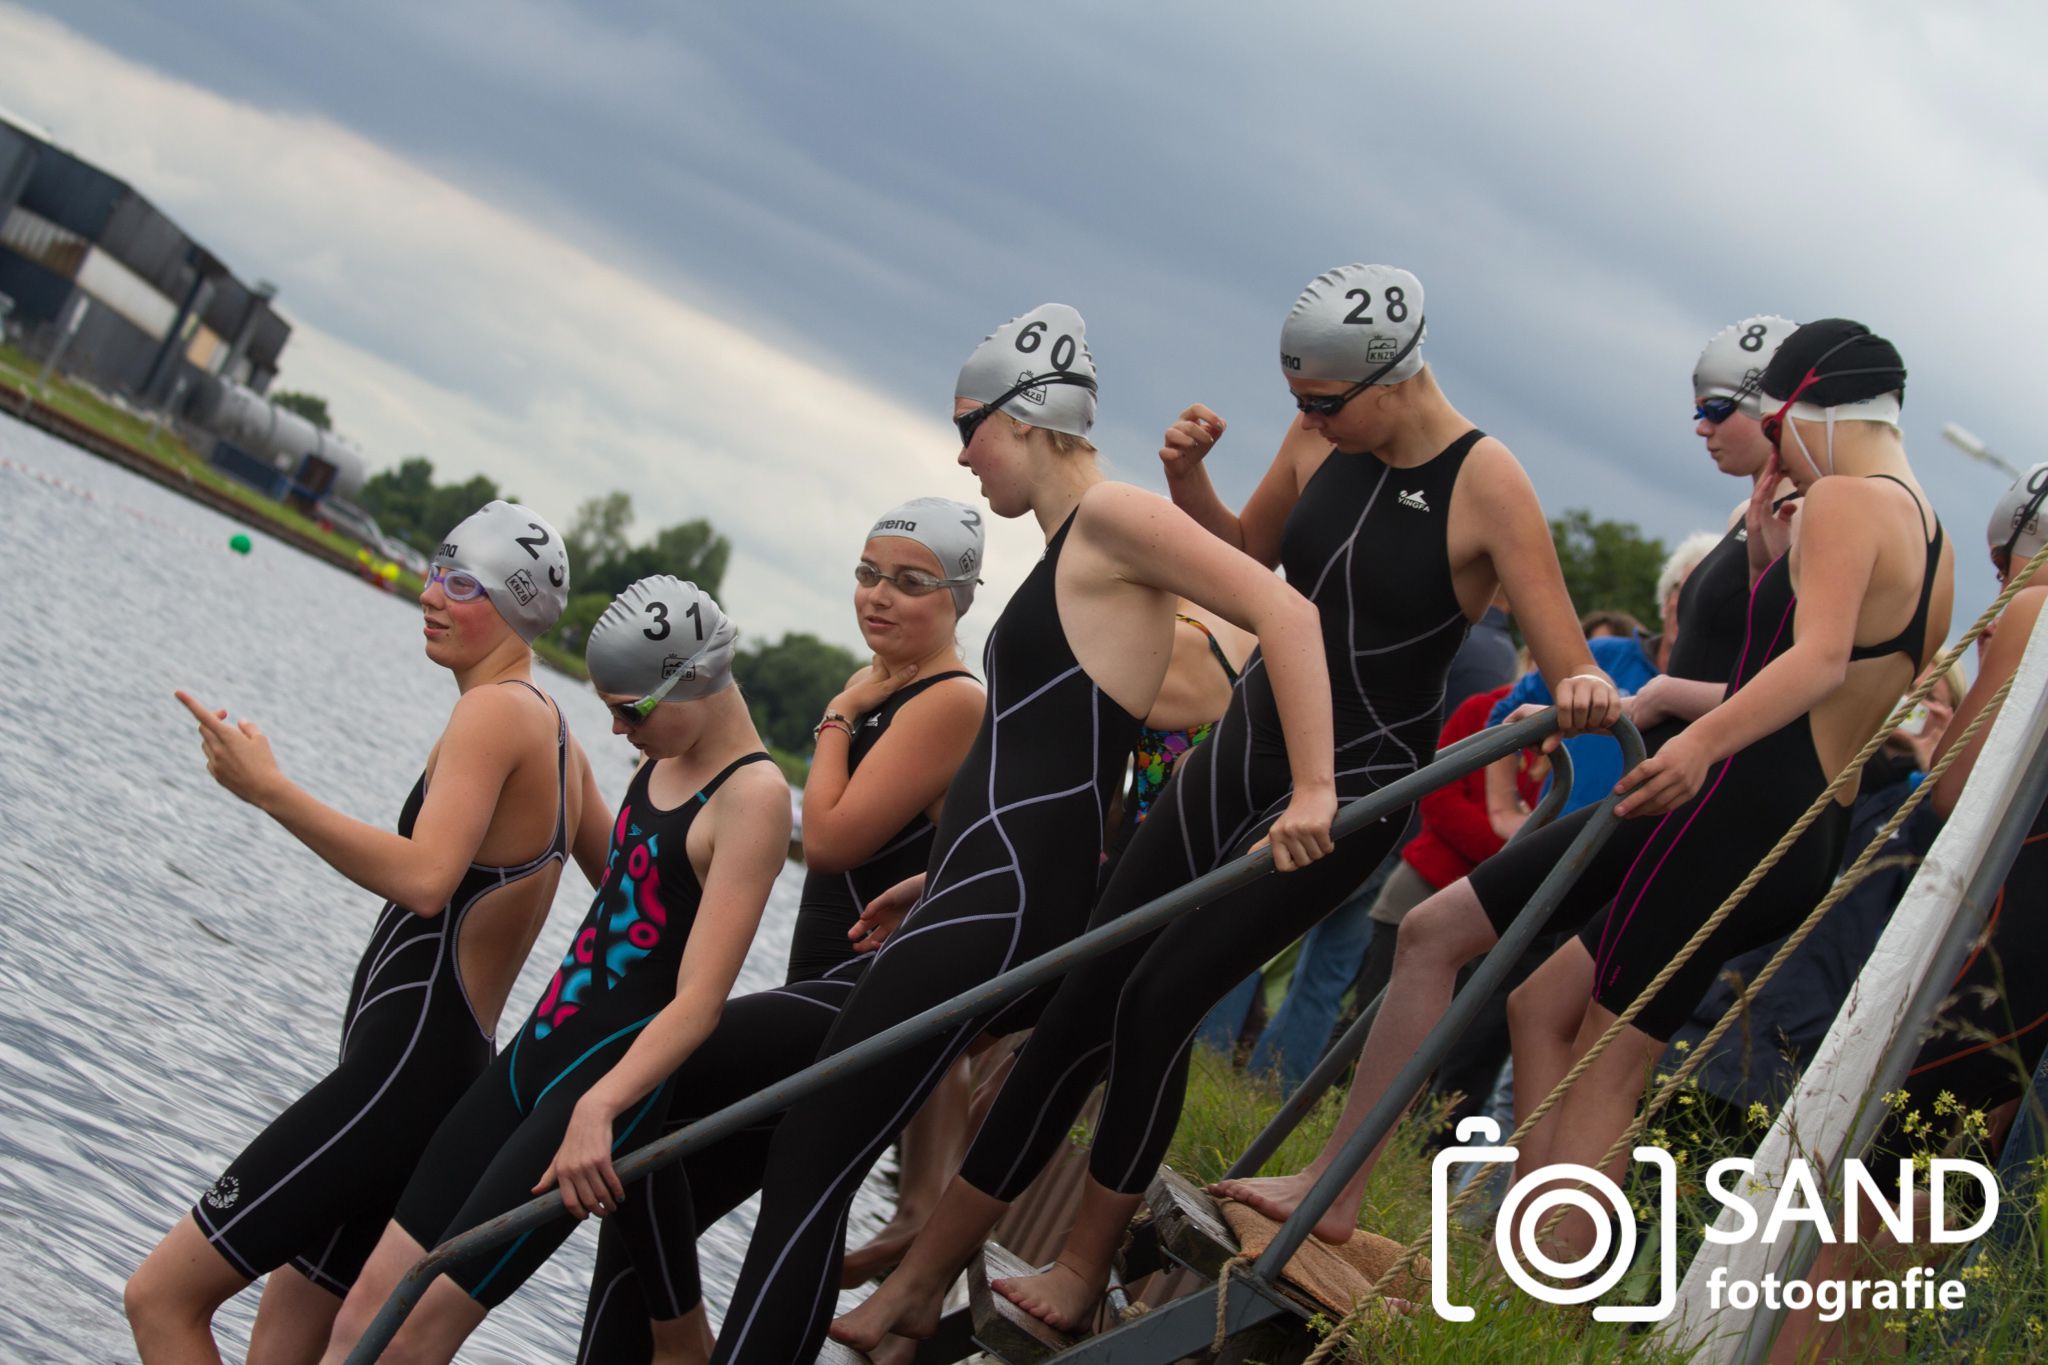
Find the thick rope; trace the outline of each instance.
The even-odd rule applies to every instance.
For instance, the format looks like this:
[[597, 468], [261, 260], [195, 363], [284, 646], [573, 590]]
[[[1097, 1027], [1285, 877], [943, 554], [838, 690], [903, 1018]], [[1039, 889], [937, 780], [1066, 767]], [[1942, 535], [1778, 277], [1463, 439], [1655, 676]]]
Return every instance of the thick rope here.
[[1240, 1252], [1225, 1262], [1219, 1274], [1217, 1282], [1217, 1304], [1214, 1341], [1211, 1350], [1220, 1352], [1229, 1337], [1226, 1320], [1231, 1278], [1237, 1268], [1253, 1264], [1257, 1258], [1255, 1254]]
[[[1513, 1132], [1507, 1145], [1517, 1145], [1560, 1101], [1567, 1092], [1791, 848], [1841, 790], [1860, 779], [1864, 765], [1963, 654], [2048, 561], [2047, 545], [2008, 581], [2006, 588], [1928, 673], [1755, 868]], [[2010, 678], [1937, 765], [1847, 873], [1838, 887], [1794, 933], [1801, 942], [1821, 915], [1863, 874], [1869, 861], [2003, 701], [2011, 686]], [[1788, 941], [1668, 1084], [1651, 1097], [1650, 1105], [1600, 1163], [1613, 1158], [1677, 1090], [1681, 1078], [1689, 1076], [1796, 944]], [[1365, 1295], [1307, 1359], [1303, 1365], [1319, 1365], [1336, 1351], [1394, 1279], [1415, 1263], [1427, 1241], [1412, 1242], [1367, 1290]], [[1446, 1222], [1477, 1198], [1487, 1182], [1469, 1183], [1446, 1208]]]

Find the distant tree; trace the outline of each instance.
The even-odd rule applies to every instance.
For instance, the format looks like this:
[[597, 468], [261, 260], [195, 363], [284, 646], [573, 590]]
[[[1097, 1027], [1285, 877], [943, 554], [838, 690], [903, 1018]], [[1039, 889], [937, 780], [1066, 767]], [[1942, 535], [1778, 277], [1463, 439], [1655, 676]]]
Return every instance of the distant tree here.
[[272, 402], [276, 405], [298, 414], [324, 432], [331, 430], [331, 420], [327, 400], [315, 394], [299, 391], [279, 391], [269, 395]]
[[[631, 548], [628, 529], [633, 518], [631, 495], [619, 489], [602, 496], [588, 499], [579, 506], [566, 538], [573, 573], [581, 570], [593, 576], [603, 572], [601, 566], [624, 557]], [[616, 592], [623, 582], [609, 591]]]
[[773, 746], [795, 753], [808, 753], [812, 744], [811, 731], [827, 704], [841, 689], [859, 662], [852, 652], [807, 633], [791, 632], [775, 642], [738, 650], [733, 671], [744, 691], [757, 728]]
[[1576, 610], [1582, 614], [1599, 609], [1625, 610], [1653, 630], [1661, 615], [1654, 587], [1667, 551], [1661, 540], [1645, 536], [1634, 523], [1595, 519], [1587, 509], [1570, 509], [1550, 523], [1566, 584]]
[[382, 470], [365, 482], [357, 500], [376, 518], [381, 528], [431, 556], [446, 532], [489, 501], [502, 496], [494, 480], [479, 474], [459, 484], [436, 484], [430, 459], [416, 454], [406, 458], [394, 469]]

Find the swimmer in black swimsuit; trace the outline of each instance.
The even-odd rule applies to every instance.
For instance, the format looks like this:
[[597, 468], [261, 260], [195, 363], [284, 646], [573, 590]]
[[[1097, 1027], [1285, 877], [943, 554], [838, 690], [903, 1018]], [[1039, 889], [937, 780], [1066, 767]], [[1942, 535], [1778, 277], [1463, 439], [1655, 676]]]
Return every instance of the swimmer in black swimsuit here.
[[[1775, 470], [1796, 483], [1805, 503], [1793, 547], [1756, 580], [1747, 614], [1748, 639], [1723, 701], [1621, 779], [1619, 813], [1640, 820], [1625, 873], [1610, 904], [1582, 927], [1510, 998], [1518, 1113], [1531, 1109], [1631, 1003], [1871, 735], [1938, 649], [1949, 625], [1953, 559], [1915, 481], [1896, 424], [1906, 374], [1895, 348], [1857, 323], [1832, 319], [1806, 324], [1784, 341], [1762, 375], [1763, 429], [1776, 454], [1754, 498], [1753, 525], [1768, 517]], [[1818, 903], [1839, 868], [1849, 805], [1833, 803], [1519, 1146], [1524, 1171], [1559, 1162], [1596, 1164], [1633, 1119], [1644, 1077], [1725, 959], [1786, 934]], [[1572, 1262], [1594, 1245], [1593, 1220], [1574, 1207], [1557, 1222], [1550, 1254]]]
[[[1186, 596], [1259, 635], [1294, 761], [1295, 797], [1272, 827], [1271, 844], [1280, 867], [1307, 866], [1327, 852], [1335, 804], [1327, 680], [1313, 607], [1270, 573], [1199, 529], [1162, 498], [1102, 478], [1085, 435], [1094, 417], [1094, 369], [1078, 313], [1050, 303], [997, 329], [970, 357], [956, 384], [961, 463], [976, 474], [993, 512], [1009, 518], [1031, 513], [1048, 539], [1045, 555], [1004, 609], [984, 653], [989, 703], [981, 731], [948, 792], [922, 900], [889, 938], [835, 1023], [825, 1052], [837, 1052], [1067, 940], [1081, 929], [1096, 886], [1107, 804], [1169, 659], [1175, 597]], [[983, 1031], [1004, 1032], [1013, 1012], [1001, 1011], [918, 1045], [796, 1105], [776, 1131], [758, 1224], [713, 1359], [789, 1363], [816, 1353], [834, 1303], [847, 1205], [869, 1167], [963, 1048]]]
[[[970, 604], [985, 551], [981, 513], [949, 499], [919, 498], [884, 513], [869, 533], [855, 571], [853, 610], [874, 661], [856, 672], [819, 721], [804, 802], [805, 877], [784, 987], [729, 1001], [716, 1029], [673, 1077], [664, 1128], [672, 1131], [789, 1076], [815, 1060], [831, 1024], [872, 958], [855, 950], [861, 913], [876, 896], [924, 870], [948, 783], [972, 743], [983, 714], [984, 694], [956, 653], [955, 626]], [[578, 1358], [593, 1365], [704, 1358], [711, 1346], [694, 1249], [697, 1234], [758, 1191], [775, 1125], [772, 1119], [652, 1174], [630, 1189], [619, 1215], [604, 1221]], [[941, 1180], [958, 1165], [955, 1150]]]
[[531, 640], [554, 623], [566, 598], [568, 567], [559, 536], [531, 509], [494, 501], [448, 533], [421, 597], [428, 658], [453, 672], [462, 694], [390, 834], [327, 808], [281, 775], [259, 730], [177, 694], [198, 719], [211, 773], [228, 790], [265, 810], [344, 876], [386, 899], [354, 975], [336, 1067], [254, 1139], [149, 1256], [126, 1287], [125, 1305], [144, 1360], [215, 1358], [209, 1322], [217, 1306], [259, 1276], [270, 1275], [248, 1349], [252, 1362], [312, 1359], [439, 1120], [490, 1062], [498, 1013], [550, 907], [564, 857], [572, 849], [587, 871], [601, 858], [602, 808], [587, 762], [551, 702], [533, 686]]
[[[1760, 428], [1757, 388], [1764, 367], [1796, 324], [1768, 314], [1747, 319], [1711, 337], [1694, 369], [1697, 428], [1717, 469], [1750, 482], [1751, 492], [1719, 544], [1688, 576], [1680, 595], [1678, 635], [1665, 673], [1623, 704], [1653, 751], [1720, 700], [1746, 640], [1752, 545], [1773, 544], [1781, 554], [1789, 536], [1775, 515], [1750, 524], [1756, 492], [1774, 456]], [[1399, 927], [1391, 980], [1355, 1072], [1340, 1120], [1316, 1158], [1298, 1174], [1218, 1181], [1211, 1192], [1236, 1199], [1279, 1221], [1292, 1214], [1447, 1009], [1459, 970], [1492, 946], [1597, 811], [1591, 804], [1517, 840], [1411, 910]], [[1611, 900], [1647, 827], [1624, 824], [1576, 881], [1551, 923], [1557, 931], [1582, 922]], [[1347, 1241], [1356, 1227], [1367, 1182], [1384, 1144], [1373, 1153], [1318, 1221], [1314, 1235], [1331, 1242]], [[1787, 487], [1773, 472], [1774, 489]]]
[[[1422, 287], [1407, 271], [1361, 264], [1319, 276], [1298, 301], [1282, 335], [1283, 369], [1302, 414], [1241, 518], [1219, 502], [1200, 463], [1224, 426], [1208, 408], [1190, 407], [1167, 436], [1168, 477], [1176, 500], [1218, 539], [1274, 564], [1315, 603], [1335, 701], [1338, 800], [1355, 801], [1411, 771], [1433, 753], [1446, 670], [1467, 628], [1505, 582], [1571, 728], [1610, 724], [1619, 704], [1612, 683], [1595, 670], [1566, 594], [1547, 525], [1524, 472], [1504, 446], [1479, 434], [1447, 401], [1416, 350], [1422, 335]], [[1179, 1115], [1192, 1036], [1204, 1013], [1249, 971], [1334, 909], [1383, 858], [1407, 821], [1395, 812], [1307, 868], [1259, 880], [1069, 974], [1016, 1063], [940, 1212], [883, 1290], [834, 1326], [837, 1339], [866, 1348], [883, 1331], [928, 1336], [943, 1288], [1065, 1138], [1090, 1088], [1108, 1078], [1078, 1220], [1053, 1271], [996, 1283], [996, 1288], [1055, 1326], [1075, 1325], [1102, 1295], [1114, 1246], [1164, 1153]], [[1113, 873], [1090, 922], [1105, 923], [1244, 853], [1290, 796], [1287, 740], [1274, 723], [1270, 653], [1250, 658], [1216, 733], [1185, 759]]]
[[[2000, 1146], [2010, 1117], [2048, 1046], [2048, 975], [2039, 966], [2048, 956], [2048, 805], [2035, 818], [1990, 910], [1983, 941], [1972, 949], [1901, 1087], [1905, 1097], [1894, 1104], [1863, 1163], [1872, 1174], [1892, 1169], [1892, 1160], [1915, 1156], [1916, 1146], [1941, 1154], [1960, 1113], [1982, 1112]], [[2038, 576], [2012, 599], [1991, 630], [1977, 679], [1949, 722], [1936, 763], [2017, 669], [2048, 601], [2048, 585]], [[1989, 550], [2001, 587], [2048, 542], [2048, 463], [2024, 473], [2000, 500], [1988, 526]], [[1788, 1313], [1774, 1348], [1772, 1360], [1829, 1359], [1856, 1349], [1870, 1321], [1853, 1310], [1834, 1323], [1821, 1322], [1815, 1309]], [[1832, 1243], [1822, 1246], [1808, 1281], [1854, 1278], [1864, 1257], [1875, 1257], [1894, 1278], [1905, 1268], [1894, 1240], [1867, 1201], [1857, 1217], [1857, 1227], [1876, 1230], [1860, 1244]], [[1928, 799], [1944, 821], [1951, 814], [1992, 731], [1987, 725], [1955, 760]], [[1925, 1198], [1914, 1214], [1916, 1253], [1924, 1246]], [[1910, 1113], [1930, 1125], [1915, 1138], [1902, 1121]], [[1935, 1102], [1946, 1091], [1956, 1107], [1944, 1114]], [[1912, 1253], [1911, 1263], [1926, 1263], [1926, 1256]]]
[[[713, 1030], [787, 851], [790, 818], [787, 786], [764, 751], [730, 669], [735, 632], [714, 601], [691, 585], [660, 574], [637, 582], [614, 600], [590, 632], [586, 657], [594, 686], [612, 707], [616, 729], [646, 754], [612, 825], [610, 850], [591, 909], [533, 1014], [439, 1127], [337, 1319], [325, 1359], [340, 1365], [398, 1282], [426, 1250], [554, 1188], [574, 1217], [615, 1210], [624, 1195], [612, 1160], [655, 1136], [669, 1076]], [[434, 1281], [392, 1345], [404, 1360], [448, 1360], [489, 1311], [518, 1287], [574, 1227], [560, 1218]]]

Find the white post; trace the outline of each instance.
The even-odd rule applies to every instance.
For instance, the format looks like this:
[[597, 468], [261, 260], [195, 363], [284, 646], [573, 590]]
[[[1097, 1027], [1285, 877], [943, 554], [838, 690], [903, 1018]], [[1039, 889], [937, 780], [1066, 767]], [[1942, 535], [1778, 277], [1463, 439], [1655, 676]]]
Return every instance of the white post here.
[[[1835, 1171], [1879, 1062], [1902, 1028], [1922, 1028], [1926, 1021], [1901, 1019], [1926, 967], [1930, 950], [1945, 934], [2027, 761], [2048, 734], [2048, 616], [2033, 632], [2004, 706], [1993, 721], [1977, 762], [1954, 811], [1921, 865], [1792, 1096], [1754, 1153], [1755, 1177], [1730, 1191], [1748, 1202], [1745, 1207], [1724, 1206], [1715, 1230], [1733, 1234], [1747, 1214], [1760, 1227], [1775, 1203], [1791, 1157], [1803, 1156], [1815, 1171]], [[1699, 1342], [1699, 1365], [1728, 1365], [1742, 1356], [1752, 1315], [1714, 1307], [1710, 1284], [1761, 1280], [1777, 1272], [1794, 1239], [1783, 1237], [1769, 1245], [1753, 1238], [1732, 1244], [1703, 1243], [1681, 1284], [1676, 1311], [1654, 1329], [1673, 1346]]]

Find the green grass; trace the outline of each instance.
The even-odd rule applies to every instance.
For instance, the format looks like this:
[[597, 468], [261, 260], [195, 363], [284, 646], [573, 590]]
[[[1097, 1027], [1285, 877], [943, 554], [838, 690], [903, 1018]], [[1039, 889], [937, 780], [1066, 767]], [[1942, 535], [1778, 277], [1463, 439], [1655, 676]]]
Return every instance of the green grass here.
[[[1356, 1334], [1356, 1353], [1361, 1359], [1410, 1365], [1561, 1365], [1565, 1362], [1625, 1361], [1679, 1365], [1690, 1358], [1620, 1324], [1594, 1322], [1588, 1309], [1538, 1305], [1491, 1270], [1491, 1226], [1486, 1235], [1452, 1232], [1452, 1300], [1477, 1307], [1477, 1318], [1466, 1324], [1443, 1321], [1424, 1302], [1411, 1316], [1374, 1315]], [[1972, 1266], [1936, 1266], [1937, 1275], [1964, 1279], [1970, 1303], [1984, 1309], [1965, 1346], [1953, 1347], [1943, 1341], [1943, 1313], [1901, 1314], [1876, 1326], [1877, 1341], [1844, 1360], [2048, 1360], [2048, 1212], [2029, 1194], [2026, 1206], [2037, 1237], [2016, 1252], [1994, 1253], [1987, 1246]], [[1210, 1049], [1198, 1047], [1191, 1065], [1186, 1105], [1167, 1160], [1199, 1183], [1218, 1178], [1276, 1110], [1282, 1097], [1272, 1086], [1249, 1079]], [[1359, 1226], [1406, 1243], [1429, 1238], [1431, 1209], [1429, 1146], [1442, 1128], [1443, 1107], [1412, 1113], [1397, 1132], [1371, 1177]], [[1702, 1175], [1711, 1162], [1753, 1148], [1757, 1115], [1715, 1114], [1683, 1093], [1652, 1130], [1652, 1139], [1673, 1152], [1679, 1169], [1681, 1207], [1680, 1256], [1688, 1260], [1699, 1239]], [[1301, 1170], [1334, 1126], [1340, 1099], [1326, 1096], [1264, 1170], [1269, 1174]], [[1640, 1261], [1616, 1296], [1646, 1287], [1650, 1269]], [[1904, 1271], [1871, 1268], [1857, 1274], [1894, 1279]]]

